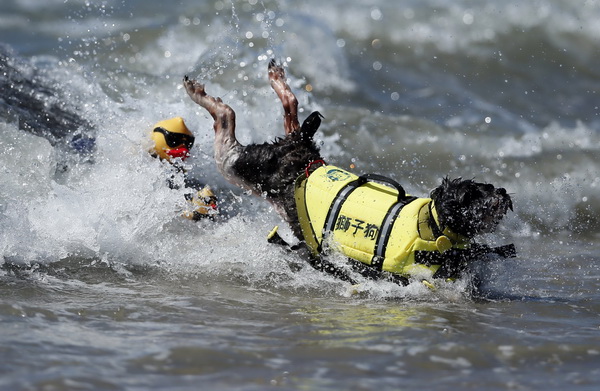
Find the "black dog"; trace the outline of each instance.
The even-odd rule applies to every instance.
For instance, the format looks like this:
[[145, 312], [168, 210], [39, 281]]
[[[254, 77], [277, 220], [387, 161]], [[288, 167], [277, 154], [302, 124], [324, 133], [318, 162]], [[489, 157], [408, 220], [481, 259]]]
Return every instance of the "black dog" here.
[[[297, 99], [286, 82], [283, 67], [271, 60], [268, 73], [271, 85], [283, 104], [285, 136], [270, 143], [242, 146], [235, 137], [235, 112], [220, 99], [207, 95], [202, 84], [185, 77], [183, 83], [190, 98], [209, 112], [214, 120], [215, 139], [214, 150], [217, 167], [224, 177], [232, 183], [267, 199], [290, 226], [294, 234], [311, 253], [311, 266], [353, 282], [347, 271], [330, 263], [321, 255], [328, 237], [333, 237], [333, 247], [349, 256], [353, 269], [365, 276], [375, 278], [387, 277], [404, 284], [414, 275], [449, 278], [458, 277], [467, 263], [485, 253], [494, 252], [504, 256], [513, 256], [515, 247], [491, 248], [471, 243], [471, 239], [477, 235], [493, 231], [513, 204], [505, 189], [469, 180], [444, 179], [442, 185], [431, 192], [431, 199], [413, 197], [405, 194], [401, 186], [387, 178], [371, 175], [358, 177], [336, 167], [325, 165], [313, 137], [321, 122], [321, 113], [313, 112], [300, 127], [297, 115]], [[379, 217], [372, 217], [373, 211], [363, 206], [374, 203], [385, 206]], [[413, 219], [408, 230], [406, 222], [398, 223], [404, 219]]]

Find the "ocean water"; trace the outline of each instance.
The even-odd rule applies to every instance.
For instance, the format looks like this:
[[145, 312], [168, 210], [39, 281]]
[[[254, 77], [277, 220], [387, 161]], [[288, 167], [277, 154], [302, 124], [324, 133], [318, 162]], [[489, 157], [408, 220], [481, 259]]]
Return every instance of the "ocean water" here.
[[[264, 0], [170, 1], [4, 0], [0, 5], [0, 52], [5, 60], [0, 77], [0, 377], [1, 390], [376, 390], [597, 390], [600, 386], [600, 166], [599, 69], [600, 1], [526, 0], [420, 0], [318, 1]], [[232, 187], [217, 173], [212, 158], [212, 119], [188, 98], [180, 83], [185, 74], [205, 82], [209, 93], [219, 96], [237, 111], [237, 134], [242, 143], [270, 141], [283, 133], [280, 104], [268, 83], [266, 69], [271, 57], [285, 63], [291, 85], [300, 100], [301, 120], [316, 109], [326, 117], [317, 135], [327, 161], [360, 173], [375, 172], [397, 179], [411, 194], [426, 195], [444, 176], [473, 178], [507, 188], [515, 206], [496, 232], [481, 239], [490, 245], [516, 244], [517, 258], [483, 260], [463, 279], [431, 291], [417, 282], [405, 287], [365, 280], [357, 289], [302, 265], [303, 259], [265, 242], [266, 234], [281, 220], [267, 203]], [[182, 218], [183, 192], [164, 186], [170, 168], [148, 155], [148, 132], [156, 121], [181, 115], [197, 137], [188, 166], [191, 175], [210, 185], [221, 200], [221, 216], [213, 221], [192, 222]], [[482, 281], [478, 297], [469, 294], [473, 278]], [[281, 225], [282, 236], [292, 238], [289, 229]]]

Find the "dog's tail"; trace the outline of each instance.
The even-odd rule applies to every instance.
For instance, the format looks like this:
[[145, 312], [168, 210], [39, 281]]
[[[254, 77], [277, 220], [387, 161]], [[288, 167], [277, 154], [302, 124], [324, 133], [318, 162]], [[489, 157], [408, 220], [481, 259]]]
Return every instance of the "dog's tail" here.
[[308, 141], [312, 140], [321, 123], [321, 119], [325, 117], [318, 111], [315, 111], [309, 115], [304, 121], [301, 127], [300, 132], [300, 136], [303, 140]]

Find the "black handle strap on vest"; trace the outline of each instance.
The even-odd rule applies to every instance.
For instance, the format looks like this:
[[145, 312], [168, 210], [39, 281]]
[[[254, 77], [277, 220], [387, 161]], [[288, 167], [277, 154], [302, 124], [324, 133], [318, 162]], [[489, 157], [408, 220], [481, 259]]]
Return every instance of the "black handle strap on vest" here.
[[399, 183], [392, 179], [381, 175], [375, 174], [364, 174], [357, 179], [361, 180], [365, 182], [363, 184], [370, 180], [371, 181], [376, 181], [391, 185], [393, 187], [398, 191], [398, 202], [402, 202], [406, 198], [406, 194], [404, 189]]
[[351, 193], [359, 187], [365, 184], [370, 180], [377, 180], [383, 182], [392, 184], [398, 191], [398, 201], [406, 197], [404, 189], [396, 181], [376, 174], [365, 174], [352, 181], [349, 182], [339, 190], [331, 204], [326, 217], [323, 232], [329, 232], [333, 231], [334, 225], [338, 218], [343, 204], [347, 200]]

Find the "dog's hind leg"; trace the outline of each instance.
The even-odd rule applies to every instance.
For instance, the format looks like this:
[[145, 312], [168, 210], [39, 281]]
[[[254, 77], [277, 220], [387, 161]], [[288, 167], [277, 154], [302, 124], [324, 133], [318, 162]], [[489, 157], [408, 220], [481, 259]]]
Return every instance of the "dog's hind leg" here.
[[185, 76], [183, 82], [185, 88], [188, 94], [193, 101], [208, 111], [214, 120], [214, 127], [215, 133], [229, 136], [229, 138], [235, 139], [235, 112], [219, 98], [215, 98], [207, 94], [206, 94], [204, 85], [196, 81]]
[[276, 93], [282, 103], [284, 111], [284, 126], [285, 134], [288, 135], [293, 132], [297, 131], [300, 127], [298, 119], [298, 103], [297, 99], [287, 83], [285, 79], [285, 72], [282, 65], [275, 62], [275, 60], [271, 60], [268, 66], [268, 73], [270, 82], [273, 89]]
[[196, 103], [208, 111], [214, 120], [214, 128], [215, 134], [214, 147], [214, 151], [217, 167], [221, 173], [225, 178], [234, 183], [238, 183], [232, 170], [232, 165], [237, 158], [241, 147], [235, 136], [236, 119], [234, 110], [220, 99], [206, 94], [204, 85], [196, 81], [185, 76], [183, 80], [183, 85], [191, 99]]

